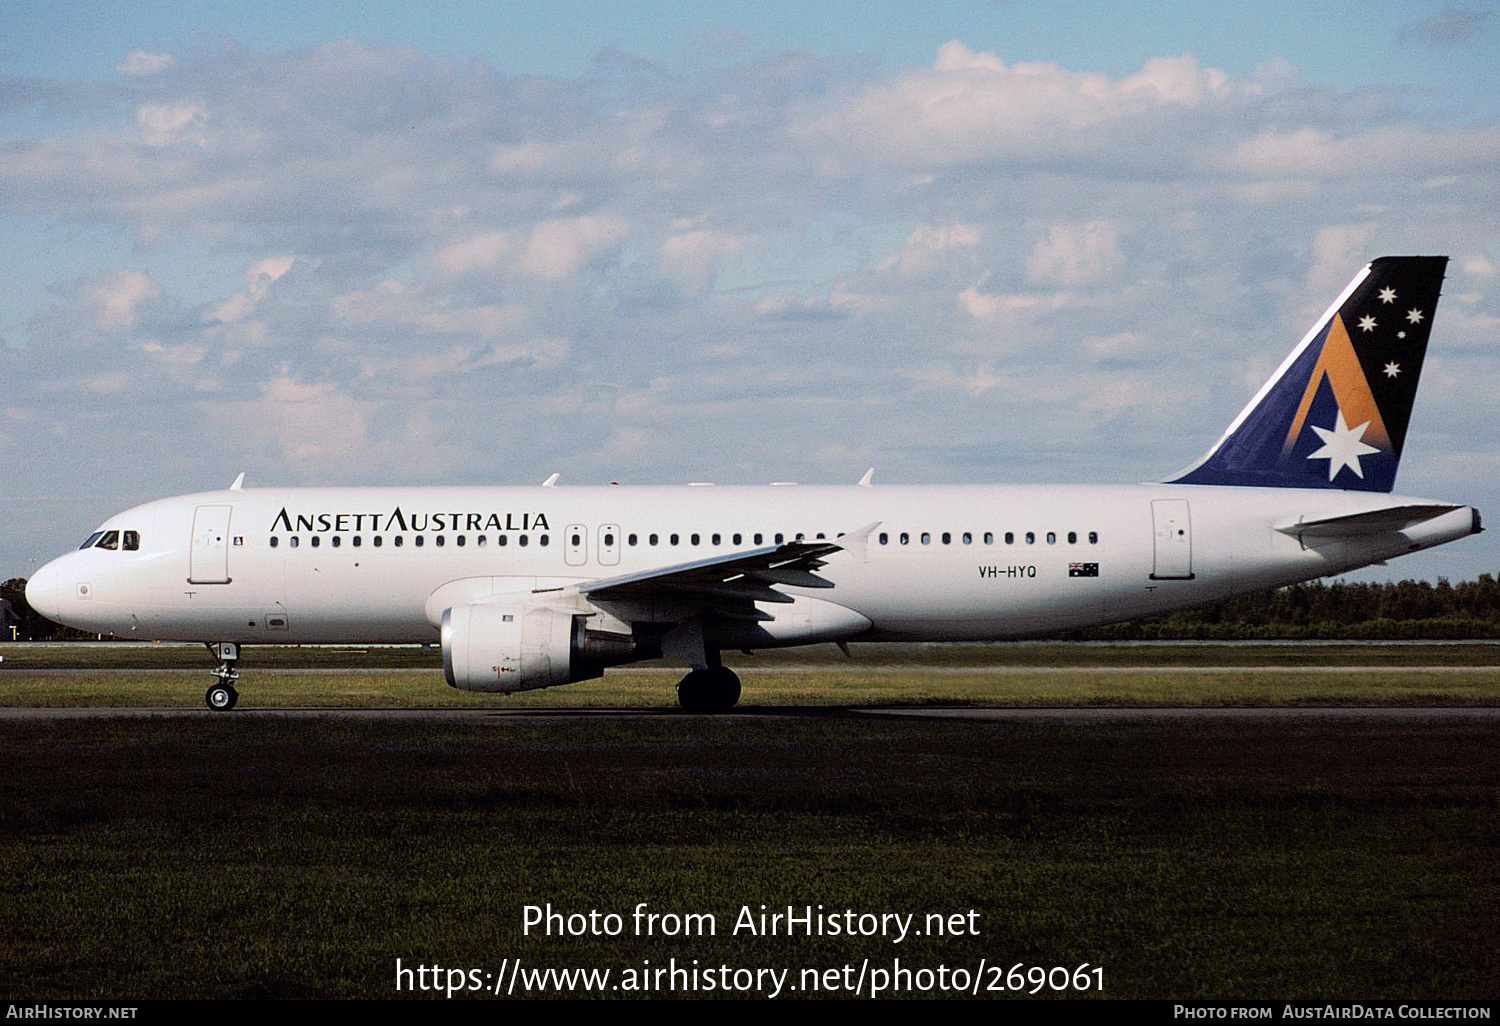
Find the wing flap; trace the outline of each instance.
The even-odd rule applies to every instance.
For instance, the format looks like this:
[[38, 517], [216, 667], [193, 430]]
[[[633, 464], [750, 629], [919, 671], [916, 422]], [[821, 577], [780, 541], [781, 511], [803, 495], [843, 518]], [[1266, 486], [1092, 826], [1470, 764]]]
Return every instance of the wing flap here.
[[716, 607], [726, 604], [748, 606], [756, 602], [790, 602], [790, 596], [771, 587], [776, 583], [809, 588], [831, 588], [833, 583], [815, 574], [825, 563], [824, 557], [842, 550], [842, 545], [824, 541], [792, 541], [781, 545], [741, 551], [637, 573], [580, 584], [578, 592], [598, 600], [678, 597]]

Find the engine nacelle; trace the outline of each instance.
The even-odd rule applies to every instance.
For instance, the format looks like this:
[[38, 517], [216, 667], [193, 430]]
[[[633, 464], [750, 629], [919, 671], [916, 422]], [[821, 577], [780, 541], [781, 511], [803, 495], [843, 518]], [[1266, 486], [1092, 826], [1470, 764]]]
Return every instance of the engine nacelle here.
[[572, 611], [513, 603], [476, 603], [448, 608], [441, 617], [441, 645], [445, 676], [449, 685], [462, 690], [504, 693], [543, 688], [601, 677], [604, 667], [659, 655], [659, 651], [643, 651], [632, 636], [586, 630], [587, 616]]

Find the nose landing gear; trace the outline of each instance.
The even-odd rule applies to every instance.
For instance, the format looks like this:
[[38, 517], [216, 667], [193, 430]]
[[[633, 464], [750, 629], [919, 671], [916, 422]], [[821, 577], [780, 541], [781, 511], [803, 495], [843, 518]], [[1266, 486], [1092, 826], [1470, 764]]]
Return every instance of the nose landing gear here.
[[207, 643], [208, 647], [220, 661], [213, 673], [218, 682], [207, 690], [205, 697], [207, 706], [213, 711], [230, 711], [237, 705], [238, 693], [233, 685], [239, 676], [236, 666], [239, 654], [237, 643], [226, 642], [217, 644]]

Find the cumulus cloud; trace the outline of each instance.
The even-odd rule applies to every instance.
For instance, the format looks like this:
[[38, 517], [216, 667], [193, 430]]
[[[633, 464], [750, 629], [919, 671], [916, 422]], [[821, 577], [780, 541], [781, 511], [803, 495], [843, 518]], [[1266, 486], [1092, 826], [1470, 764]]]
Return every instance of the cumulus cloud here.
[[661, 244], [661, 264], [664, 272], [693, 294], [702, 294], [712, 285], [722, 261], [740, 252], [744, 247], [744, 242], [732, 234], [703, 229], [689, 229], [669, 235]]
[[211, 306], [203, 316], [204, 321], [227, 323], [239, 320], [251, 312], [267, 295], [272, 284], [286, 274], [295, 262], [297, 258], [290, 256], [268, 258], [257, 262], [248, 268], [245, 275], [248, 287], [238, 291], [222, 302]]
[[627, 223], [620, 218], [604, 216], [582, 216], [574, 218], [543, 221], [534, 227], [517, 262], [517, 268], [527, 274], [546, 279], [561, 279], [575, 274], [586, 262], [618, 245], [628, 233]]
[[203, 122], [206, 116], [201, 106], [190, 102], [144, 104], [136, 110], [136, 119], [141, 131], [141, 139], [148, 145], [158, 147], [168, 146], [185, 137], [188, 129]]
[[971, 252], [983, 238], [981, 228], [963, 223], [939, 226], [921, 225], [914, 229], [901, 249], [888, 255], [879, 265], [881, 271], [895, 271], [907, 275], [919, 274], [937, 269], [955, 252]]
[[810, 106], [797, 130], [807, 136], [854, 141], [863, 153], [896, 163], [936, 166], [1009, 158], [1032, 163], [1097, 151], [1098, 133], [1108, 132], [1114, 160], [1155, 162], [1148, 149], [1164, 126], [1177, 124], [1184, 113], [1203, 107], [1263, 95], [1275, 80], [1235, 79], [1217, 69], [1203, 67], [1194, 55], [1151, 58], [1137, 74], [1117, 80], [1101, 73], [1072, 71], [1050, 62], [1020, 62], [1008, 65], [993, 53], [976, 51], [957, 39], [942, 46], [931, 68], [908, 72], [890, 82], [871, 84], [848, 101]]
[[137, 50], [129, 53], [117, 70], [124, 74], [132, 76], [147, 76], [157, 74], [174, 65], [174, 58], [168, 54], [156, 54], [145, 51]]
[[1047, 237], [1034, 245], [1027, 261], [1027, 275], [1033, 282], [1072, 286], [1098, 283], [1108, 279], [1123, 265], [1124, 259], [1117, 245], [1118, 227], [1111, 221], [1090, 221], [1080, 224], [1056, 225], [1051, 228]]
[[161, 297], [162, 289], [149, 275], [137, 270], [119, 269], [108, 273], [96, 281], [86, 284], [82, 290], [83, 299], [91, 313], [94, 326], [103, 331], [131, 328], [136, 323], [141, 305]]

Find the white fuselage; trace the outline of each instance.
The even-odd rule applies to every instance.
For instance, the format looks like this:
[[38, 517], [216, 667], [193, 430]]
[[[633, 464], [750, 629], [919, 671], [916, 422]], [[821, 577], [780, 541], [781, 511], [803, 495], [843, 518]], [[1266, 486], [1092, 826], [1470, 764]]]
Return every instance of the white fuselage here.
[[[33, 576], [26, 595], [38, 612], [73, 627], [130, 638], [252, 643], [343, 642], [436, 642], [443, 608], [495, 595], [522, 594], [633, 574], [796, 539], [861, 538], [817, 571], [833, 588], [777, 587], [852, 610], [851, 626], [810, 636], [771, 631], [763, 645], [814, 640], [969, 640], [1018, 638], [1124, 620], [1349, 570], [1461, 537], [1478, 529], [1475, 511], [1464, 506], [1410, 528], [1312, 543], [1276, 528], [1419, 501], [1355, 491], [1166, 485], [1112, 486], [796, 486], [351, 488], [225, 490], [159, 500], [114, 516], [98, 530], [134, 533], [135, 548], [85, 548], [51, 561]], [[787, 605], [763, 604], [770, 616], [787, 615]]]

